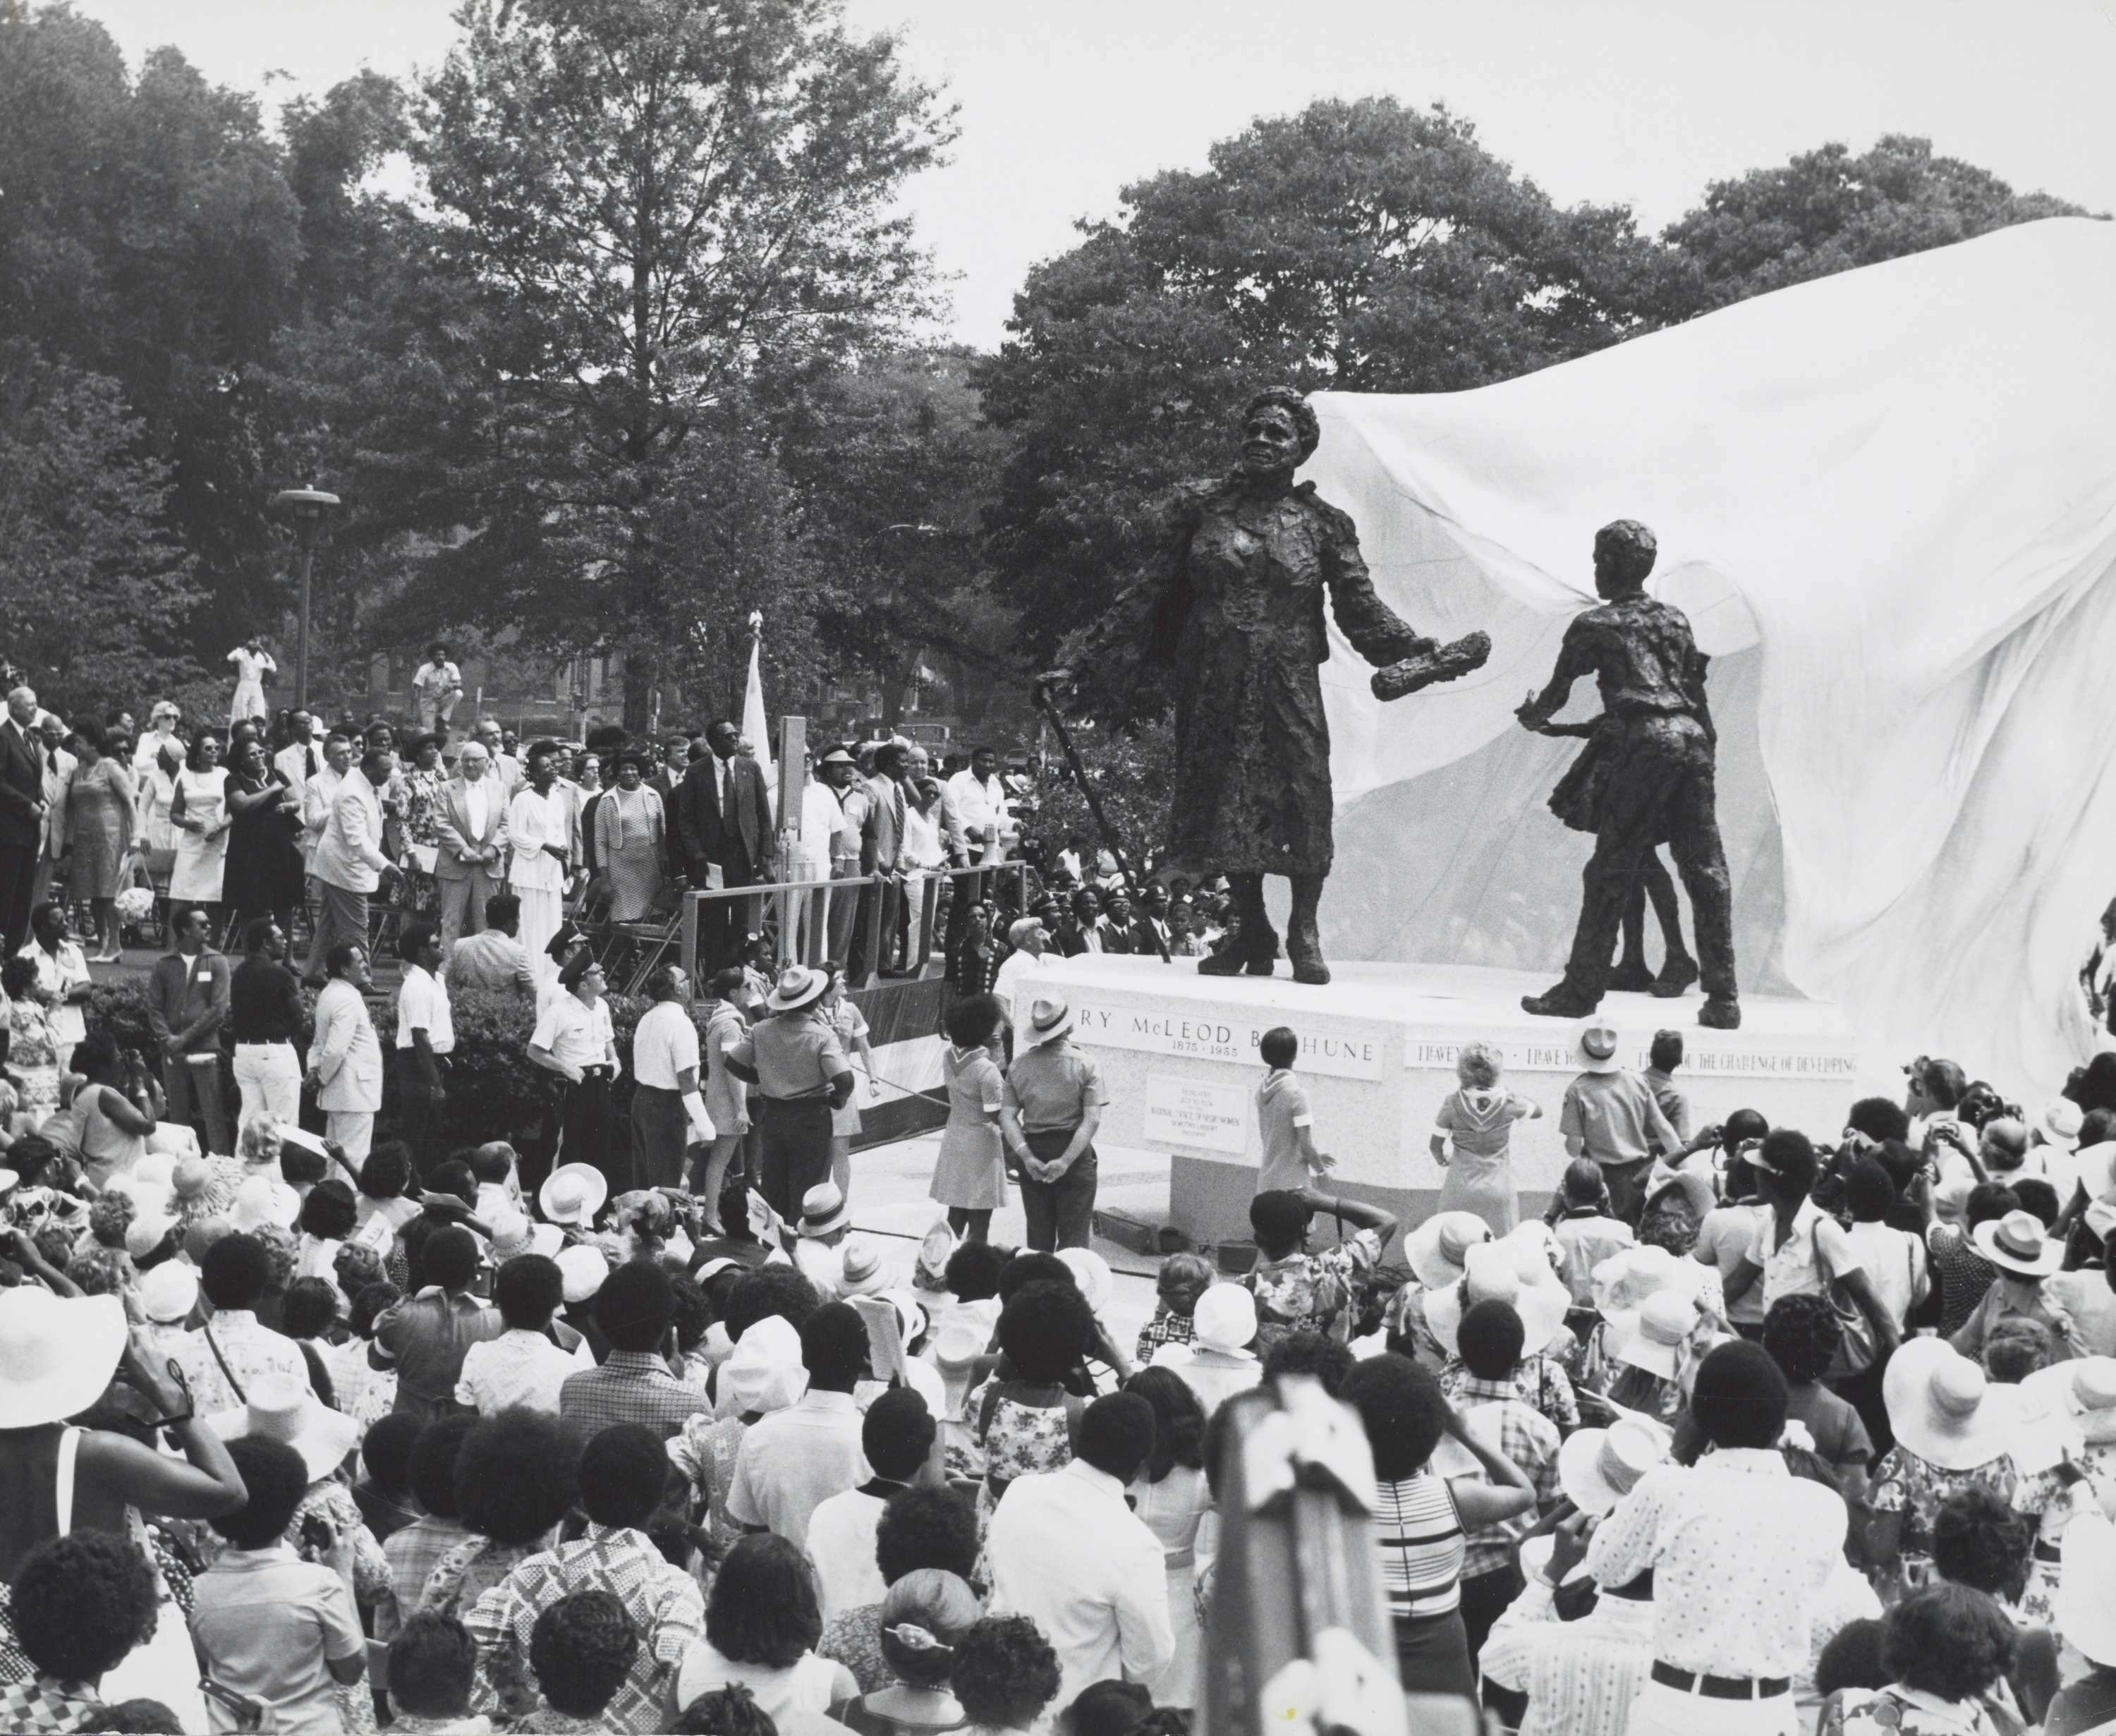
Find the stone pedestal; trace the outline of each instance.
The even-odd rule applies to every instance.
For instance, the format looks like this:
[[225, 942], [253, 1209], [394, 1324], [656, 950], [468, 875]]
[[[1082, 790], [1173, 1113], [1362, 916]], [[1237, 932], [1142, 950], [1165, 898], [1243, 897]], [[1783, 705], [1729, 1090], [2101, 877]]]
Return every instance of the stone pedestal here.
[[[1318, 1147], [1336, 1158], [1333, 1186], [1417, 1220], [1433, 1209], [1443, 1176], [1428, 1152], [1434, 1112], [1457, 1083], [1454, 1066], [1461, 1043], [1480, 1038], [1506, 1056], [1507, 1085], [1543, 1106], [1543, 1118], [1516, 1124], [1511, 1161], [1525, 1209], [1539, 1209], [1566, 1161], [1557, 1123], [1566, 1084], [1576, 1074], [1575, 1022], [1534, 1018], [1520, 1010], [1520, 997], [1548, 987], [1546, 977], [1474, 967], [1334, 963], [1329, 986], [1299, 986], [1283, 973], [1270, 979], [1199, 977], [1194, 961], [1088, 955], [1055, 963], [1045, 979], [1067, 995], [1079, 1014], [1075, 1040], [1096, 1057], [1111, 1093], [1099, 1143], [1171, 1154], [1170, 1220], [1196, 1243], [1244, 1237], [1260, 1153], [1254, 1095], [1265, 1073], [1257, 1048], [1265, 1030], [1287, 1025], [1299, 1034]], [[1700, 1126], [1746, 1107], [1819, 1136], [1836, 1136], [1861, 1077], [1856, 1043], [1835, 1006], [1790, 998], [1745, 997], [1741, 1030], [1723, 1034], [1696, 1026], [1697, 996], [1670, 1002], [1622, 993], [1608, 996], [1602, 1008], [1622, 1033], [1624, 1064], [1643, 1071], [1654, 1032], [1667, 1027], [1683, 1033], [1687, 1057], [1677, 1076]]]

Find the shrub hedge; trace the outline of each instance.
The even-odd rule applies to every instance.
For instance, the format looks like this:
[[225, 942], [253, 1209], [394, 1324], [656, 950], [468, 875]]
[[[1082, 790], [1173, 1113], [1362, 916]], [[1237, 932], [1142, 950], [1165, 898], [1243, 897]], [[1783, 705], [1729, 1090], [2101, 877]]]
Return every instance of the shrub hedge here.
[[[455, 1146], [504, 1138], [519, 1144], [539, 1136], [563, 1081], [527, 1060], [527, 1049], [535, 1024], [533, 1004], [515, 995], [470, 992], [451, 997], [455, 1039], [448, 1078], [447, 1142]], [[145, 978], [133, 977], [95, 985], [87, 1009], [88, 1022], [111, 1028], [122, 1044], [159, 1059], [149, 1023]], [[613, 1107], [620, 1118], [630, 1113], [632, 1038], [637, 1022], [651, 1004], [640, 997], [607, 996], [623, 1071], [612, 1089]], [[395, 1002], [393, 995], [370, 1002], [370, 1012], [386, 1058], [384, 1102], [378, 1120], [378, 1136], [393, 1130], [396, 1116], [394, 1085]], [[314, 992], [302, 990], [304, 1049], [313, 1034]], [[237, 1103], [231, 1058], [223, 1054], [223, 1086], [232, 1114]], [[699, 1005], [691, 1010], [702, 1040], [706, 1010]], [[305, 1120], [314, 1115], [314, 1100], [305, 1093]]]

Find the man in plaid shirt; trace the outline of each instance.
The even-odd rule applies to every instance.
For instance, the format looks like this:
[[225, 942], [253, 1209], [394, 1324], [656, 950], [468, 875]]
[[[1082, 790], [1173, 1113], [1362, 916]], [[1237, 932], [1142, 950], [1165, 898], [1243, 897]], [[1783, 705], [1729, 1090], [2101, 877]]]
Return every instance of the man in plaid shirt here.
[[1519, 1540], [1558, 1496], [1557, 1463], [1561, 1435], [1554, 1424], [1521, 1399], [1514, 1382], [1525, 1338], [1521, 1319], [1511, 1304], [1497, 1299], [1474, 1303], [1462, 1316], [1457, 1335], [1459, 1352], [1469, 1376], [1459, 1384], [1455, 1402], [1472, 1430], [1526, 1474], [1536, 1492], [1537, 1508], [1517, 1518], [1467, 1532], [1460, 1584], [1460, 1607], [1473, 1664], [1492, 1625], [1522, 1589], [1525, 1582], [1515, 1554]]
[[657, 1262], [635, 1259], [619, 1266], [607, 1278], [595, 1299], [595, 1320], [612, 1347], [603, 1365], [567, 1377], [560, 1388], [560, 1416], [581, 1439], [617, 1424], [642, 1424], [665, 1442], [680, 1432], [688, 1417], [711, 1407], [706, 1394], [674, 1376], [663, 1352], [670, 1340], [675, 1297], [669, 1278]]
[[530, 1640], [539, 1616], [554, 1604], [577, 1591], [601, 1589], [619, 1598], [641, 1637], [632, 1666], [602, 1714], [604, 1727], [613, 1732], [652, 1732], [671, 1727], [675, 1678], [685, 1654], [705, 1633], [705, 1604], [697, 1581], [663, 1559], [645, 1529], [660, 1504], [669, 1468], [661, 1436], [646, 1425], [623, 1424], [600, 1430], [586, 1444], [577, 1468], [577, 1489], [589, 1522], [583, 1538], [530, 1557], [480, 1598], [464, 1621], [480, 1651], [472, 1711], [518, 1717], [536, 1708], [536, 1695], [528, 1664]]

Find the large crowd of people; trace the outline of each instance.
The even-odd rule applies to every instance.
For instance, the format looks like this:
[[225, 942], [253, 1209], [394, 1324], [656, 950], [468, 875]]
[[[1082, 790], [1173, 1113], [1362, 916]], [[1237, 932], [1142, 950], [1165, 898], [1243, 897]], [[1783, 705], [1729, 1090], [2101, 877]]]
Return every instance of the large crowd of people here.
[[[0, 1729], [191, 1731], [1037, 1732], [1116, 1736], [1191, 1728], [1244, 1640], [1214, 1622], [1229, 1446], [1300, 1378], [1350, 1408], [1372, 1460], [1371, 1576], [1406, 1689], [1478, 1701], [1506, 1728], [1547, 1736], [1673, 1733], [2087, 1736], [2116, 1715], [2116, 1057], [2103, 1056], [2031, 1114], [1944, 1058], [1914, 1061], [1904, 1099], [1861, 1098], [1828, 1130], [1692, 1115], [1680, 1033], [1660, 1032], [1641, 1073], [1599, 1016], [1574, 1031], [1577, 1075], [1547, 1104], [1472, 1041], [1429, 1132], [1442, 1189], [1412, 1220], [1339, 1190], [1290, 1027], [1263, 1036], [1250, 1250], [1166, 1255], [1143, 1330], [1117, 1324], [1112, 1268], [1091, 1247], [1105, 1081], [1073, 1034], [1066, 960], [1090, 951], [1196, 953], [1229, 932], [1222, 886], [1125, 882], [1078, 847], [1026, 877], [927, 873], [1002, 866], [1017, 844], [1007, 787], [982, 754], [941, 784], [904, 744], [821, 753], [814, 862], [862, 886], [761, 950], [739, 916], [700, 974], [663, 962], [621, 1058], [584, 894], [633, 919], [679, 883], [763, 884], [741, 810], [766, 795], [731, 729], [571, 757], [478, 724], [446, 767], [435, 732], [232, 730], [226, 753], [158, 707], [138, 747], [118, 717], [70, 769], [109, 827], [71, 832], [9, 938], [0, 1256]], [[850, 1203], [867, 1034], [848, 983], [945, 957], [947, 1113], [921, 1241], [861, 1232]], [[557, 1077], [552, 1149], [463, 1141], [447, 1109], [454, 993], [518, 993], [535, 1012], [528, 1058]], [[95, 1019], [71, 910], [119, 924], [144, 806], [168, 815], [171, 948], [148, 977], [153, 1064]], [[1546, 1211], [1523, 1203], [1511, 1130], [1548, 1112], [1571, 1159]], [[373, 1019], [371, 897], [399, 911], [393, 1058]], [[58, 751], [21, 689], [0, 750]], [[307, 921], [313, 1011], [289, 950]], [[995, 1216], [1019, 1204], [1024, 1246], [995, 1239]], [[621, 1059], [633, 1075], [626, 1126], [610, 1089]], [[420, 689], [444, 728], [445, 675]]]

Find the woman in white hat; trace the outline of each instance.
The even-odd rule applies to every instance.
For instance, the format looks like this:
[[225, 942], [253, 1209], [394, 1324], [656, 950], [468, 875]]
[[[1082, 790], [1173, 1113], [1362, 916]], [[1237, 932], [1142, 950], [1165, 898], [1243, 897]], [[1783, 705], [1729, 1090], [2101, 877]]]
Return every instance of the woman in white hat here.
[[2018, 1388], [1989, 1384], [1981, 1367], [1940, 1339], [1920, 1337], [1902, 1344], [1892, 1356], [1884, 1377], [1884, 1396], [1896, 1444], [1875, 1467], [1869, 1494], [1873, 1517], [1867, 1532], [1868, 1559], [1887, 1577], [1901, 1568], [1914, 1575], [1929, 1563], [1933, 1518], [1946, 1497], [1964, 1486], [1984, 1485], [2010, 1502], [2020, 1480], [2010, 1451], [2022, 1404]]
[[717, 1373], [717, 1409], [692, 1416], [668, 1446], [670, 1460], [690, 1480], [699, 1499], [706, 1504], [712, 1537], [725, 1550], [744, 1535], [744, 1527], [730, 1518], [725, 1508], [743, 1441], [750, 1426], [764, 1416], [789, 1408], [805, 1394], [807, 1383], [798, 1331], [782, 1316], [774, 1314], [749, 1324]]
[[2059, 1362], [2030, 1375], [2022, 1384], [2022, 1402], [2027, 1418], [2023, 1431], [2046, 1432], [2049, 1440], [2062, 1444], [2063, 1460], [2022, 1477], [2012, 1498], [2015, 1510], [2038, 1517], [2040, 1526], [2029, 1583], [2021, 1601], [2024, 1619], [2046, 1623], [2054, 1622], [2065, 1539], [2077, 1517], [2086, 1513], [2116, 1513], [2116, 1358], [2095, 1356]]
[[2044, 1281], [2057, 1273], [2064, 1262], [2063, 1241], [2049, 1232], [2040, 1218], [2025, 1209], [2013, 1209], [1999, 1218], [1978, 1223], [1971, 1237], [1975, 1250], [1996, 1272], [1997, 1277], [1966, 1321], [1949, 1341], [1965, 1356], [1978, 1360], [1993, 1329], [2006, 1319], [2024, 1316], [2047, 1327], [2067, 1356], [2073, 1353], [2071, 1320], [2045, 1292]]
[[1385, 1310], [1384, 1327], [1388, 1349], [1411, 1357], [1437, 1375], [1451, 1353], [1433, 1335], [1428, 1316], [1433, 1294], [1462, 1282], [1470, 1250], [1491, 1239], [1491, 1227], [1474, 1212], [1437, 1212], [1405, 1235], [1401, 1248], [1414, 1280], [1397, 1292]]
[[750, 1105], [759, 1135], [760, 1187], [768, 1204], [783, 1218], [791, 1218], [807, 1190], [830, 1177], [834, 1111], [851, 1100], [855, 1080], [840, 1041], [821, 1005], [833, 979], [826, 971], [791, 964], [780, 974], [757, 1025], [723, 1052], [729, 1071], [751, 1086]]
[[[78, 1530], [129, 1536], [145, 1547], [144, 1516], [201, 1520], [232, 1513], [247, 1499], [243, 1483], [220, 1439], [195, 1412], [188, 1393], [168, 1362], [128, 1335], [123, 1305], [115, 1296], [86, 1297], [44, 1260], [26, 1234], [0, 1232], [0, 1247], [34, 1281], [0, 1292], [0, 1580], [12, 1580], [24, 1556], [39, 1544]], [[184, 1620], [163, 1586], [157, 1639], [132, 1654], [104, 1679], [115, 1699], [146, 1694], [203, 1718]], [[71, 1426], [67, 1420], [94, 1407], [120, 1371], [178, 1442], [182, 1461], [119, 1433]]]

